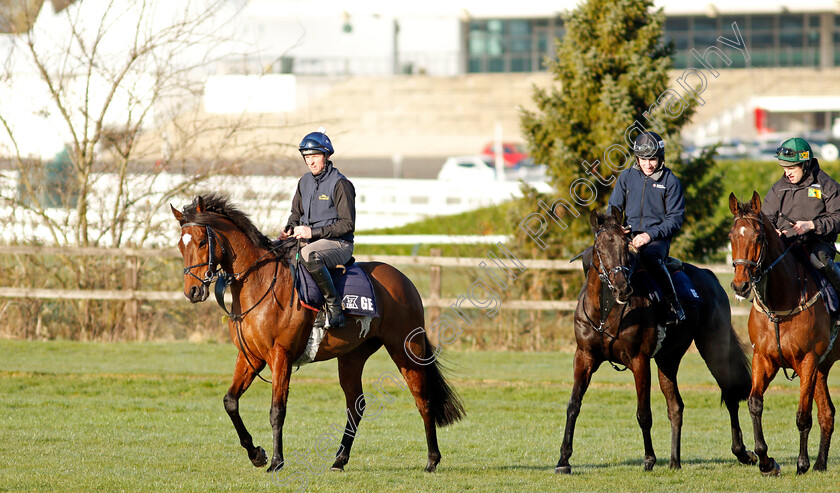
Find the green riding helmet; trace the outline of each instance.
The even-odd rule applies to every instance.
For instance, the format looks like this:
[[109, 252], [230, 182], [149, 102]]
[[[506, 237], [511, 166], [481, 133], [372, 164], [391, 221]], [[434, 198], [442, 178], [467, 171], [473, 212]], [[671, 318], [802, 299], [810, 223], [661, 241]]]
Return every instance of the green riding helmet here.
[[798, 137], [794, 137], [783, 142], [777, 149], [775, 155], [779, 160], [778, 164], [785, 167], [803, 164], [807, 167], [813, 157], [813, 153], [809, 144], [805, 139]]

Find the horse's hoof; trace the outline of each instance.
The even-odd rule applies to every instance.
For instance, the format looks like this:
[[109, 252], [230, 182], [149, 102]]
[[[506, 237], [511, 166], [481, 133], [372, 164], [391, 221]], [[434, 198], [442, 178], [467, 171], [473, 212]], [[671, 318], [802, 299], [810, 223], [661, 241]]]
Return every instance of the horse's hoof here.
[[762, 475], [770, 477], [776, 477], [780, 476], [781, 470], [780, 466], [774, 459], [770, 459], [774, 461], [773, 462], [772, 467], [767, 471], [761, 471]]
[[807, 464], [798, 464], [796, 474], [798, 475], [802, 475], [806, 473], [810, 468], [810, 464], [805, 463]]
[[561, 474], [570, 475], [571, 473], [571, 468], [570, 464], [565, 466], [557, 466], [555, 469], [555, 474]]
[[268, 462], [267, 455], [262, 447], [257, 447], [254, 451], [254, 457], [250, 457], [252, 464], [256, 467], [261, 467], [265, 466]]
[[656, 458], [654, 457], [652, 458], [646, 458], [644, 461], [644, 470], [647, 471], [651, 471], [653, 468], [656, 462]]
[[330, 468], [330, 471], [337, 472], [345, 472], [343, 466], [335, 466], [335, 465]]
[[827, 464], [818, 460], [814, 465], [813, 470], [816, 471], [825, 471], [827, 468]]
[[425, 467], [424, 471], [428, 473], [434, 473], [436, 470], [436, 465], [431, 463], [430, 463]]
[[669, 464], [669, 468], [674, 470], [678, 470], [681, 469], [681, 465], [680, 462], [676, 461], [671, 461]]
[[266, 471], [267, 473], [271, 473], [276, 472], [282, 470], [284, 466], [284, 462], [282, 461], [278, 461], [276, 462], [272, 461], [272, 464], [268, 467]]
[[744, 454], [740, 455], [737, 457], [740, 464], [749, 465], [755, 465], [758, 461], [757, 455], [752, 451], [747, 450]]

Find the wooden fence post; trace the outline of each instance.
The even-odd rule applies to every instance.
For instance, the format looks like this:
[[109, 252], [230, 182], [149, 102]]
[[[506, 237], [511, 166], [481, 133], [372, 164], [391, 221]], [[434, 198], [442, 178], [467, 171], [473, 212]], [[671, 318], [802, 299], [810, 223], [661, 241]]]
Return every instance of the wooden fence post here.
[[[125, 329], [129, 331], [133, 340], [138, 340], [138, 329], [137, 318], [139, 310], [139, 301], [133, 297], [126, 302], [125, 309]], [[139, 258], [134, 256], [126, 256], [125, 290], [133, 292], [138, 290], [139, 266]]]
[[[442, 297], [441, 289], [442, 267], [439, 265], [430, 265], [430, 299], [437, 300]], [[435, 320], [440, 316], [441, 308], [436, 306], [429, 309], [429, 320]], [[430, 257], [441, 257], [443, 251], [439, 248], [432, 248], [430, 251]], [[437, 346], [438, 343], [438, 334], [430, 334], [430, 341]]]

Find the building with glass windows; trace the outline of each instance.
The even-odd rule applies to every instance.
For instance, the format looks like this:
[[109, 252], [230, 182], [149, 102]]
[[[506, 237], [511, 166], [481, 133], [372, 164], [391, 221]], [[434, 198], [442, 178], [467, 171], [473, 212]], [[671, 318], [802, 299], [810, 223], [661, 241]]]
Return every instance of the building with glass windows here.
[[[669, 4], [678, 2], [656, 2], [663, 6], [666, 17], [664, 37], [666, 42], [673, 42], [675, 49], [675, 68], [685, 68], [692, 65], [691, 49], [701, 51], [714, 44], [719, 36], [733, 37], [733, 22], [737, 26], [752, 56], [748, 63], [741, 57], [731, 57], [734, 62], [726, 68], [771, 67], [823, 67], [840, 66], [840, 4], [825, 2], [824, 8], [819, 10], [820, 5], [802, 5], [779, 9], [775, 12], [753, 12], [754, 2], [736, 2], [727, 8], [727, 13], [721, 13], [716, 7], [707, 7], [698, 3], [698, 12], [669, 14]], [[462, 49], [468, 54], [464, 73], [507, 72], [530, 72], [546, 70], [545, 60], [554, 57], [554, 38], [563, 38], [564, 26], [562, 15], [527, 19], [515, 18], [476, 18], [463, 21], [465, 33]]]

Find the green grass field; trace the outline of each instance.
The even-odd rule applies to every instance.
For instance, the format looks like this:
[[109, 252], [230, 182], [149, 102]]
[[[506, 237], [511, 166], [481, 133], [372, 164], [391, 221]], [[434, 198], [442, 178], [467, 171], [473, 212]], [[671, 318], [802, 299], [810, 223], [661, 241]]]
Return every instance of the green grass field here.
[[[333, 361], [304, 367], [292, 377], [284, 439], [288, 470], [273, 477], [250, 465], [222, 405], [236, 353], [231, 345], [175, 343], [98, 344], [94, 343], [0, 341], [0, 491], [292, 491], [306, 480], [311, 491], [837, 491], [840, 477], [836, 445], [827, 472], [794, 475], [798, 438], [794, 420], [798, 385], [777, 377], [766, 397], [765, 428], [770, 451], [782, 466], [782, 478], [761, 478], [756, 467], [739, 466], [730, 453], [727, 413], [719, 405], [719, 393], [697, 353], [687, 355], [680, 377], [686, 406], [682, 448], [683, 470], [668, 470], [669, 432], [664, 400], [654, 383], [654, 445], [659, 460], [653, 472], [643, 473], [641, 435], [635, 419], [635, 396], [631, 375], [602, 366], [586, 396], [577, 429], [571, 476], [555, 475], [571, 382], [571, 353], [449, 352], [450, 377], [462, 396], [468, 412], [466, 420], [438, 432], [443, 458], [436, 474], [424, 474], [426, 451], [422, 424], [409, 393], [392, 383], [382, 388], [394, 398], [369, 405], [374, 418], [363, 420], [345, 473], [323, 472], [336, 448], [344, 421], [344, 402]], [[241, 402], [242, 415], [256, 442], [270, 452], [269, 386], [257, 380]], [[364, 377], [367, 391], [386, 398], [370, 384], [396, 369], [382, 350], [369, 363]], [[740, 411], [748, 446], [754, 444], [746, 408]], [[317, 438], [326, 433], [327, 455], [316, 453]], [[818, 437], [816, 426], [811, 436], [811, 461], [815, 459]], [[835, 395], [840, 395], [837, 376], [831, 382]]]

